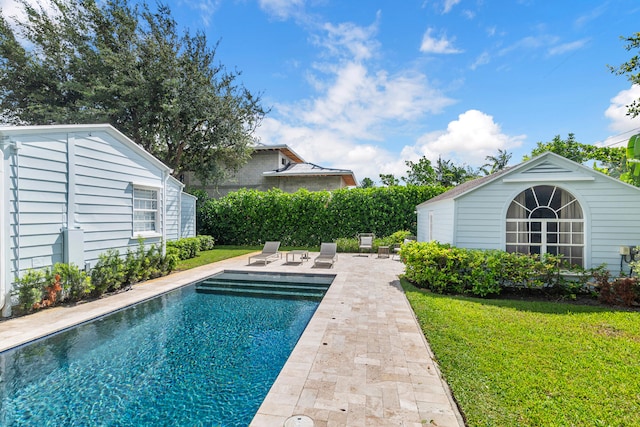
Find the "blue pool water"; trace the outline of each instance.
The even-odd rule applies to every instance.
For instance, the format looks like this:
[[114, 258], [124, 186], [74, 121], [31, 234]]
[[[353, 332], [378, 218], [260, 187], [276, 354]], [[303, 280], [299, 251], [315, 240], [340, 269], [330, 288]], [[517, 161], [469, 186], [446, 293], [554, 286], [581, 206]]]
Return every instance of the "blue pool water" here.
[[5, 426], [247, 426], [256, 412], [318, 305], [319, 300], [262, 298], [196, 293], [194, 286], [188, 286], [39, 341], [0, 354], [0, 425]]

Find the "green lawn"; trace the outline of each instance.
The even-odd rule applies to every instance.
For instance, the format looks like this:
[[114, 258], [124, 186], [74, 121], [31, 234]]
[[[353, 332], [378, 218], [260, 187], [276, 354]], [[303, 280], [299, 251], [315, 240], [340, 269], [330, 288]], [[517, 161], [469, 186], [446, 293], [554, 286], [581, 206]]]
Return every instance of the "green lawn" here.
[[618, 311], [606, 308], [556, 303], [492, 300], [438, 295], [419, 290], [403, 280], [403, 286], [446, 379], [470, 426], [640, 426], [640, 312]]
[[[195, 258], [179, 261], [175, 270], [178, 271], [182, 271], [231, 258], [262, 250], [262, 246], [217, 246], [212, 250], [199, 252]], [[302, 247], [281, 247], [280, 251], [287, 251], [297, 249], [307, 249], [311, 251], [319, 251], [319, 247], [304, 248]]]
[[243, 255], [261, 250], [261, 247], [233, 246], [217, 246], [212, 250], [199, 252], [195, 258], [179, 261], [176, 268], [176, 271], [182, 271], [208, 264]]

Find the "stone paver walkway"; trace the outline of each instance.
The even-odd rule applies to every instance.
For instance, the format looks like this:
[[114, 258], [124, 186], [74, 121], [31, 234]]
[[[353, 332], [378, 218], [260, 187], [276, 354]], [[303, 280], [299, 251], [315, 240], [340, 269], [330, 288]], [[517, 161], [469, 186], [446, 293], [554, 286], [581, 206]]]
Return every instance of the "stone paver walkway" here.
[[310, 426], [320, 427], [327, 426], [463, 426], [464, 422], [434, 361], [430, 350], [397, 279], [404, 266], [398, 261], [389, 258], [379, 259], [374, 255], [339, 254], [338, 260], [332, 269], [313, 267], [313, 262], [287, 263], [284, 257], [267, 265], [247, 265], [247, 256], [217, 263], [140, 284], [121, 294], [73, 307], [57, 307], [28, 316], [0, 322], [0, 351], [104, 314], [119, 308], [186, 284], [225, 269], [244, 269], [252, 271], [271, 271], [337, 274], [334, 281], [252, 422], [251, 427]]

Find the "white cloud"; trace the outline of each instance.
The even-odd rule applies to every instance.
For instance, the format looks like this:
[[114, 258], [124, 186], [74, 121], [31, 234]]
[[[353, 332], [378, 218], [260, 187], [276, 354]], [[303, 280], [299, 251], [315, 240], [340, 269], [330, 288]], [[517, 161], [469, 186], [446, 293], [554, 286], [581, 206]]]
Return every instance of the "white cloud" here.
[[358, 61], [370, 59], [375, 53], [379, 47], [379, 43], [374, 38], [377, 31], [377, 22], [367, 27], [358, 26], [352, 23], [343, 23], [336, 25], [329, 23], [323, 25], [324, 34], [316, 38], [316, 44], [326, 49], [326, 54], [340, 58], [348, 58]]
[[580, 49], [585, 46], [589, 39], [582, 39], [576, 41], [562, 44], [550, 47], [547, 53], [551, 56], [560, 55], [569, 52]]
[[197, 11], [197, 12], [205, 26], [209, 26], [209, 20], [219, 8], [222, 0], [181, 0], [186, 6], [193, 10]]
[[459, 3], [460, 3], [460, 0], [445, 0], [444, 4], [443, 13], [445, 14], [451, 11], [454, 6]]
[[478, 56], [470, 68], [473, 70], [477, 69], [480, 66], [485, 65], [489, 63], [491, 58], [488, 52], [483, 52], [482, 54]]
[[640, 85], [632, 85], [630, 89], [620, 91], [619, 93], [610, 100], [610, 105], [605, 112], [605, 116], [610, 120], [609, 129], [617, 133], [617, 135], [611, 136], [601, 143], [596, 145], [603, 145], [607, 146], [614, 145], [625, 145], [632, 133], [636, 133], [640, 131], [640, 116], [632, 118], [626, 114], [628, 110], [627, 105], [631, 104], [634, 100], [640, 99]]
[[258, 3], [260, 8], [272, 16], [282, 20], [285, 20], [293, 16], [295, 16], [304, 8], [304, 0], [259, 0]]
[[458, 120], [453, 121], [448, 124], [446, 131], [438, 131], [422, 135], [414, 146], [403, 149], [402, 156], [408, 160], [414, 160], [424, 156], [433, 162], [440, 156], [444, 159], [451, 160], [457, 164], [465, 164], [475, 167], [481, 166], [485, 161], [485, 157], [489, 155], [495, 155], [498, 149], [509, 150], [521, 146], [525, 137], [524, 135], [510, 136], [503, 133], [499, 125], [493, 121], [493, 117], [477, 110], [469, 110], [459, 115]]
[[422, 42], [420, 47], [420, 51], [426, 53], [451, 54], [460, 53], [464, 51], [458, 49], [453, 46], [453, 39], [449, 40], [443, 35], [438, 38], [432, 38], [433, 28], [428, 28], [424, 34]]

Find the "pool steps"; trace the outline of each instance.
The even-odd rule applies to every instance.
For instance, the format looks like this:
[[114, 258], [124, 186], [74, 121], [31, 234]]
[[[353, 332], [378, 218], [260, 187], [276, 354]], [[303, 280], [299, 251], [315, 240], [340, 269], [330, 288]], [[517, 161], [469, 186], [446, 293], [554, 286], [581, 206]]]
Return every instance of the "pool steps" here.
[[334, 277], [327, 278], [322, 276], [278, 275], [248, 274], [244, 273], [226, 272], [226, 274], [213, 276], [197, 283], [195, 287], [197, 292], [217, 294], [238, 294], [256, 296], [286, 298], [305, 298], [322, 299]]

